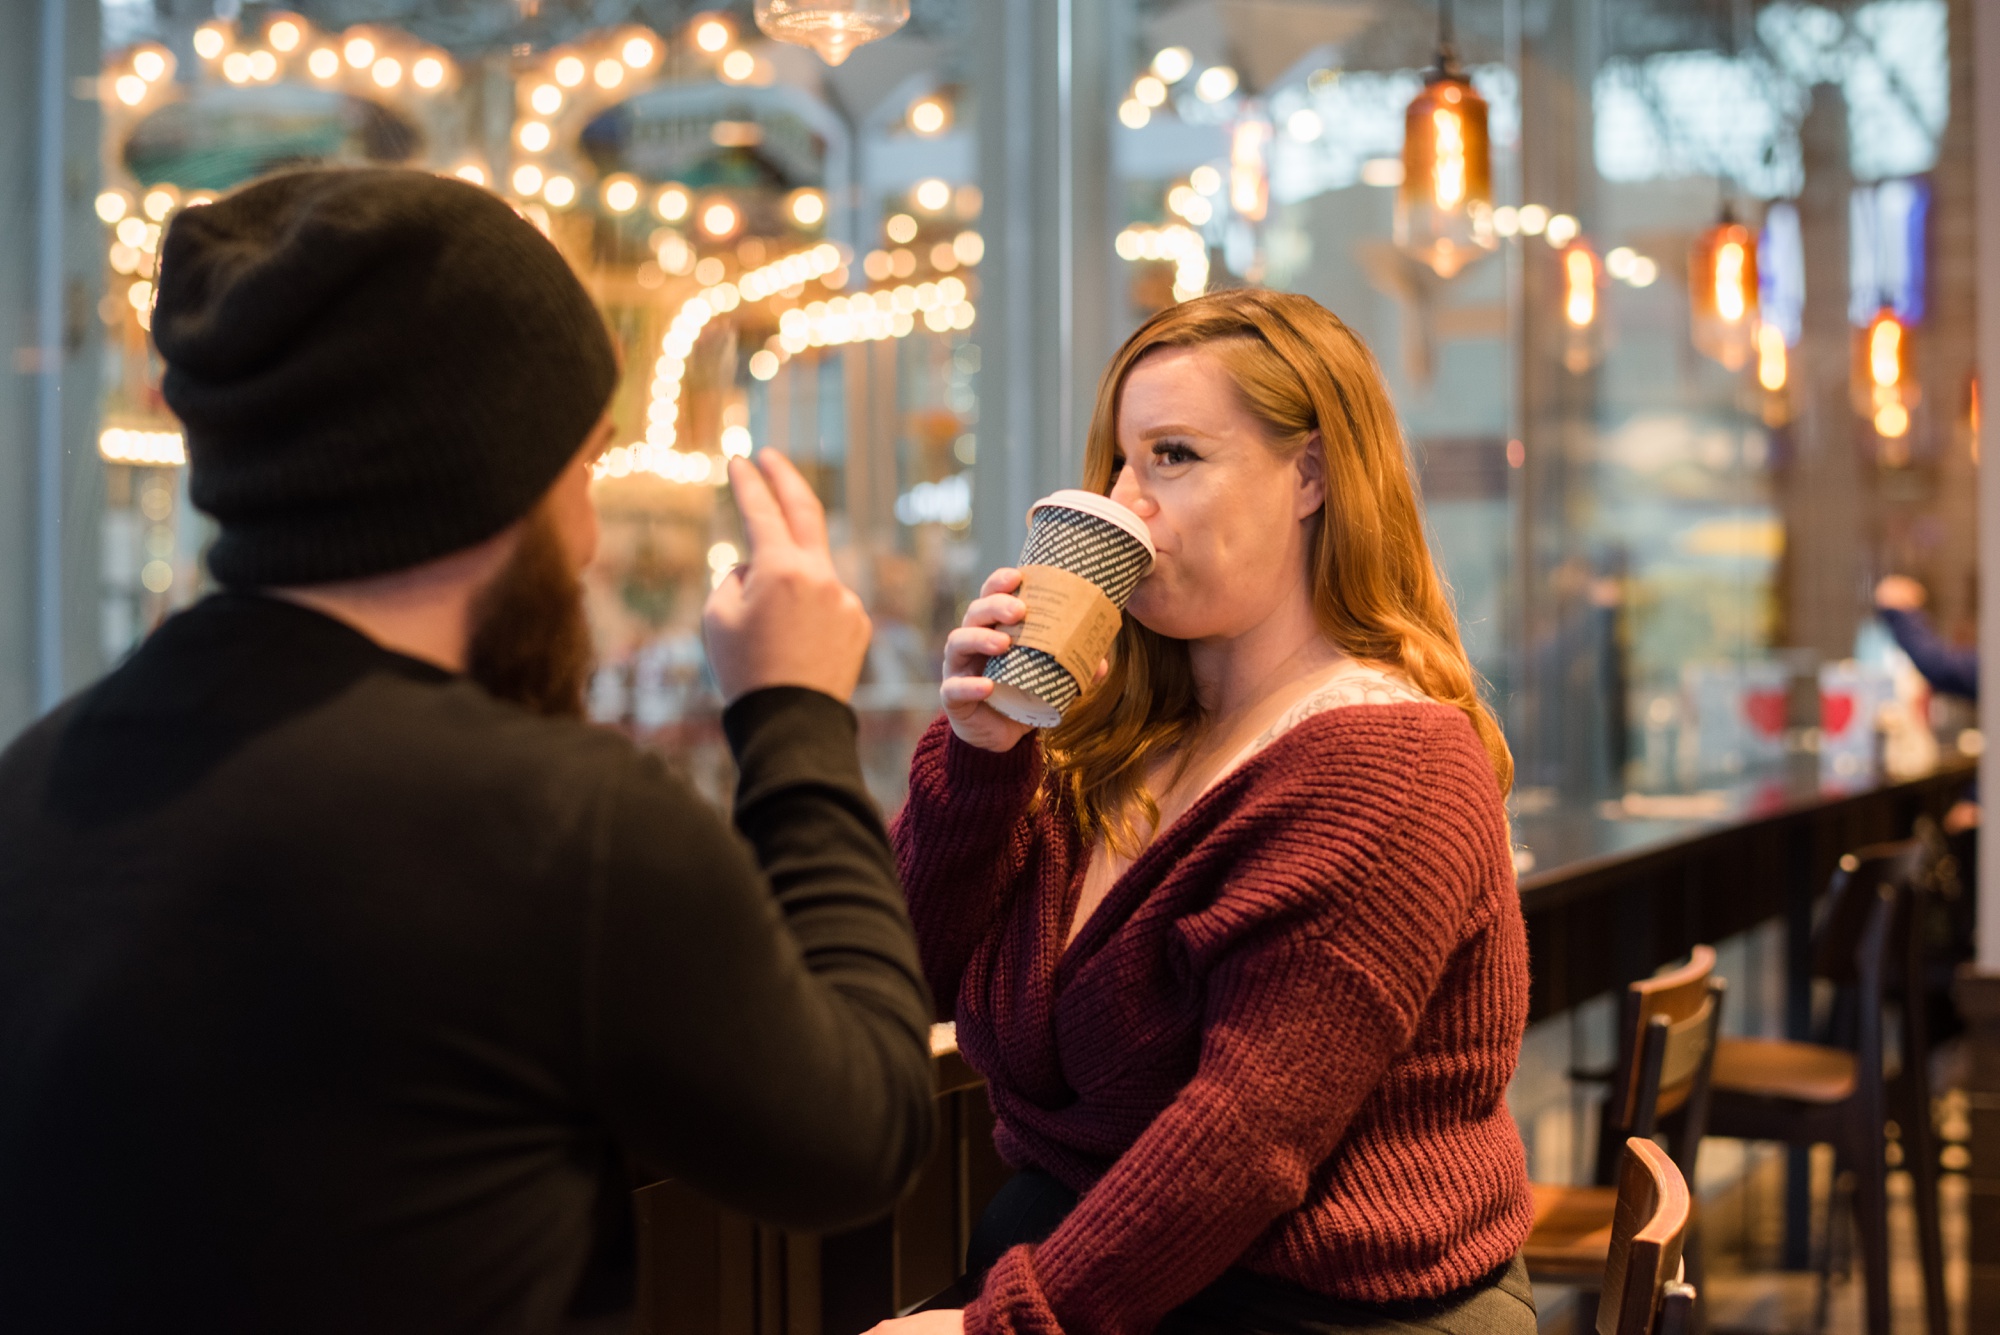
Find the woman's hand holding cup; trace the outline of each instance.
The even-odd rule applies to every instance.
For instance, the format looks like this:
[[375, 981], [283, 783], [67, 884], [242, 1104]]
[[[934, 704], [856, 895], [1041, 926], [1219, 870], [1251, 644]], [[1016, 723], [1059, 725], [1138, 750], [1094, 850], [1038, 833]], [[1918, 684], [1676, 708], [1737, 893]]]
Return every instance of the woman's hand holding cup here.
[[944, 708], [954, 733], [967, 744], [993, 752], [1009, 752], [1032, 728], [1003, 716], [986, 703], [996, 684], [982, 675], [988, 659], [1005, 652], [1014, 642], [1006, 627], [1017, 627], [1026, 619], [1027, 605], [1014, 594], [1023, 580], [1020, 570], [1005, 566], [989, 575], [967, 610], [961, 626], [947, 636], [941, 693]]

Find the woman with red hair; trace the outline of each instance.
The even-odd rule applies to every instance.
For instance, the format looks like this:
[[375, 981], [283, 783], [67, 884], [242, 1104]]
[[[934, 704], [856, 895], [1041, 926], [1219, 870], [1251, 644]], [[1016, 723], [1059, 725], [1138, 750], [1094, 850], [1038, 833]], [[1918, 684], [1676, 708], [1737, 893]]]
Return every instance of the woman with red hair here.
[[1025, 615], [1017, 570], [995, 571], [947, 644], [943, 717], [920, 744], [895, 842], [930, 985], [957, 1022], [961, 1052], [987, 1079], [1001, 1153], [1016, 1170], [976, 1229], [959, 1310], [929, 1312], [888, 1325], [902, 1335], [1143, 1335], [1148, 1332], [1474, 1331], [1529, 1335], [1536, 1321], [1518, 1250], [1532, 1218], [1522, 1145], [1504, 1102], [1527, 1015], [1527, 957], [1503, 807], [1512, 758], [1476, 686], [1427, 544], [1401, 434], [1376, 363], [1358, 338], [1324, 307], [1297, 295], [1238, 289], [1163, 310], [1131, 337], [1102, 377], [1082, 485], [1124, 503], [1149, 526], [1158, 561], [1135, 593], [1102, 677], [1056, 728], [1038, 736], [991, 709], [982, 668]]

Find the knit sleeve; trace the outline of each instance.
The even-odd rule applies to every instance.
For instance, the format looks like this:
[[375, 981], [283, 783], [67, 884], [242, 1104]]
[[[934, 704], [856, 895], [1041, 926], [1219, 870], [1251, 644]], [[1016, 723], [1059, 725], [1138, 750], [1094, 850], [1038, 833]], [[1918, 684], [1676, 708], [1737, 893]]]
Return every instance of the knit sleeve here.
[[1029, 809], [1043, 768], [1039, 739], [1032, 733], [1007, 753], [991, 753], [961, 742], [942, 716], [923, 737], [913, 757], [908, 798], [892, 827], [892, 842], [926, 977], [942, 1018], [951, 1018], [967, 961], [1020, 881], [1034, 842]]
[[[1217, 1279], [1282, 1218], [1301, 1207], [1363, 1106], [1413, 1039], [1485, 882], [1479, 866], [1498, 807], [1489, 776], [1473, 774], [1457, 755], [1438, 766], [1420, 754], [1399, 782], [1375, 797], [1383, 810], [1401, 808], [1369, 855], [1296, 897], [1270, 890], [1260, 897], [1285, 906], [1218, 954], [1207, 971], [1202, 1040], [1196, 1073], [1045, 1242], [1013, 1249], [990, 1271], [980, 1298], [966, 1311], [966, 1335], [1147, 1335], [1166, 1314]], [[1420, 1202], [1383, 1202], [1380, 1228], [1422, 1227]], [[1483, 781], [1492, 810], [1462, 810], [1465, 779]], [[1278, 871], [1239, 866], [1231, 885]], [[1300, 916], [1298, 905], [1312, 900], [1319, 911]]]

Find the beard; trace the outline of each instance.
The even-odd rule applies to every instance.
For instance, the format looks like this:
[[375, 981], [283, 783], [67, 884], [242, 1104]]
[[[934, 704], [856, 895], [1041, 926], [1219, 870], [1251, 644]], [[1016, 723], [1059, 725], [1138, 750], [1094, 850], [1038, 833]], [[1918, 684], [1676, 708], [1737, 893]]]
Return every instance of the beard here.
[[466, 674], [492, 695], [543, 716], [582, 719], [585, 715], [585, 694], [594, 656], [581, 583], [571, 567], [558, 531], [545, 511], [538, 508], [525, 521], [521, 537], [509, 559], [472, 603]]

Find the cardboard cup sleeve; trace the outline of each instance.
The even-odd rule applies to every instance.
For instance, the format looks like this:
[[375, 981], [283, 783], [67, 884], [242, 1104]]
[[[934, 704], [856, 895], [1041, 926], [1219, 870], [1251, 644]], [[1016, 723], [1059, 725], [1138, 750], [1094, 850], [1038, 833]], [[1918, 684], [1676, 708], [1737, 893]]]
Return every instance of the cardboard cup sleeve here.
[[1024, 580], [1019, 593], [1028, 607], [1027, 619], [1014, 635], [1015, 647], [989, 660], [984, 675], [997, 683], [988, 703], [1007, 717], [1035, 727], [1054, 727], [1091, 683], [1122, 622], [1123, 609], [1156, 557], [1146, 525], [1128, 509], [1104, 496], [1077, 490], [1062, 490], [1036, 503], [1029, 513], [1029, 535], [1019, 561]]

